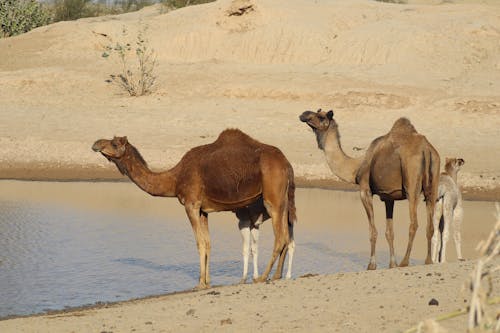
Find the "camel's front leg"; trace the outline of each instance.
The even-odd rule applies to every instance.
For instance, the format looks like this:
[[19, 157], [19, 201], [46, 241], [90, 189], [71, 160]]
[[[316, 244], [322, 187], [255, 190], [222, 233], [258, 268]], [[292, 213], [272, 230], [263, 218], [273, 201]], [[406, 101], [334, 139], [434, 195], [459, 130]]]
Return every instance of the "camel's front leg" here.
[[370, 190], [363, 190], [363, 188], [360, 192], [360, 196], [364, 207], [367, 214], [369, 225], [370, 241], [371, 249], [370, 256], [370, 260], [367, 270], [375, 270], [377, 266], [375, 253], [377, 236], [377, 232], [376, 227], [374, 222], [373, 203], [373, 199], [372, 194]]
[[[410, 219], [409, 236], [406, 253], [403, 259], [400, 263], [400, 267], [405, 267], [409, 265], [410, 256], [415, 235], [418, 228], [417, 209], [417, 205], [418, 195], [413, 194], [413, 195], [408, 194], [408, 198], [409, 206]], [[429, 254], [429, 260], [430, 258], [430, 252]], [[430, 251], [430, 245], [429, 248]], [[429, 240], [430, 242], [430, 237]]]
[[389, 268], [393, 268], [397, 266], [396, 259], [395, 260], [394, 241], [393, 219], [393, 215], [394, 201], [390, 200], [386, 201], [385, 200], [386, 216], [386, 233], [385, 231], [386, 238], [388, 242], [390, 254], [390, 259]]
[[[250, 226], [250, 220], [239, 220], [239, 227], [242, 238], [242, 245], [243, 267], [243, 274], [240, 283], [246, 283], [247, 276], [248, 272], [248, 265], [250, 250], [251, 235]], [[255, 257], [254, 260], [255, 262]]]
[[196, 289], [205, 289], [210, 287], [209, 263], [210, 251], [210, 242], [208, 228], [208, 221], [206, 213], [201, 212], [199, 204], [186, 204], [185, 206], [187, 214], [191, 223], [195, 237], [199, 254], [200, 268], [200, 272], [199, 283]]
[[442, 214], [442, 210], [443, 200], [441, 199], [436, 203], [433, 218], [433, 227], [434, 229], [432, 239], [432, 250], [431, 254], [432, 260], [435, 264], [439, 262], [439, 254], [441, 246], [441, 240], [439, 226], [440, 221]]

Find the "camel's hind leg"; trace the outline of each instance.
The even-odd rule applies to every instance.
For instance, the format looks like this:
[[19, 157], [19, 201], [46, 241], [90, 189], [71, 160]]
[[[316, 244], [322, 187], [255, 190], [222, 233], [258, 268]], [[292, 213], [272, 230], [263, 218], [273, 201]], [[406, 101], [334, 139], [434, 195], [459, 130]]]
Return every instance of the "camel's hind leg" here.
[[[284, 213], [286, 210], [286, 202], [284, 203], [273, 204], [265, 199], [264, 200], [264, 204], [272, 219], [273, 229], [275, 237], [274, 245], [272, 255], [270, 260], [264, 272], [255, 282], [261, 282], [266, 281], [274, 264], [278, 258], [278, 256], [282, 256], [286, 255], [287, 246], [288, 240], [288, 230], [283, 230], [284, 219], [286, 218]], [[281, 275], [281, 272], [278, 273]]]
[[457, 259], [461, 261], [465, 259], [462, 257], [461, 244], [461, 226], [463, 219], [463, 209], [460, 201], [455, 208], [453, 212], [453, 234], [455, 246], [456, 247]]
[[259, 227], [254, 225], [250, 230], [251, 236], [251, 252], [253, 264], [253, 279], [254, 281], [259, 278], [258, 267], [258, 253], [259, 231]]
[[370, 254], [370, 261], [368, 265], [368, 270], [375, 270], [377, 265], [376, 260], [375, 253], [377, 236], [377, 232], [376, 227], [374, 222], [373, 203], [373, 199], [372, 194], [370, 190], [363, 190], [363, 188], [360, 192], [360, 196], [366, 212], [368, 217], [370, 238], [371, 251]]
[[407, 249], [404, 257], [400, 263], [400, 267], [405, 267], [409, 265], [409, 263], [412, 247], [416, 232], [418, 228], [417, 209], [419, 194], [419, 190], [417, 193], [414, 187], [409, 186], [414, 190], [409, 192], [411, 193], [407, 193], [408, 202], [409, 202], [410, 225], [409, 230], [409, 236], [408, 240]]
[[288, 245], [288, 266], [286, 275], [286, 279], [290, 279], [292, 274], [292, 265], [295, 249], [295, 245], [293, 228], [293, 224], [289, 224], [289, 233], [290, 241]]
[[441, 247], [441, 251], [440, 255], [439, 262], [443, 263], [446, 262], [446, 250], [447, 244], [449, 237], [449, 231], [453, 218], [453, 207], [451, 202], [449, 196], [445, 195], [443, 202], [443, 218], [444, 222], [443, 229]]
[[439, 261], [439, 254], [441, 247], [441, 240], [439, 226], [440, 221], [442, 214], [443, 204], [443, 200], [442, 198], [436, 203], [435, 207], [433, 219], [433, 230], [434, 228], [432, 239], [432, 251], [431, 253], [433, 262], [436, 263]]
[[[251, 235], [250, 224], [251, 222], [247, 219], [241, 219], [238, 224], [242, 238], [242, 245], [243, 267], [243, 274], [240, 283], [245, 283], [247, 278], [248, 272], [248, 264], [250, 252]], [[254, 260], [255, 262], [255, 257]]]

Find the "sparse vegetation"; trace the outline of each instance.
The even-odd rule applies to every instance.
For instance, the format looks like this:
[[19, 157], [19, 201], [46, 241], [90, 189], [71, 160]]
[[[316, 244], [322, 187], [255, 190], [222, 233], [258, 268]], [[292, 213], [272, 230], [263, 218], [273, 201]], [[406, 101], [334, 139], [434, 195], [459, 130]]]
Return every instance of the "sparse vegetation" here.
[[16, 35], [27, 32], [37, 27], [45, 25], [49, 23], [51, 19], [50, 13], [46, 7], [35, 0], [0, 0], [0, 37], [7, 37]]
[[154, 72], [157, 65], [156, 53], [149, 47], [149, 43], [145, 36], [147, 26], [138, 31], [134, 47], [128, 40], [129, 36], [125, 27], [122, 32], [122, 36], [124, 40], [112, 45], [106, 46], [102, 56], [106, 58], [115, 53], [122, 68], [121, 73], [117, 74], [112, 74], [109, 81], [114, 83], [129, 93], [130, 96], [142, 96], [150, 93], [156, 81], [156, 76]]
[[119, 14], [136, 11], [153, 4], [160, 2], [167, 10], [216, 1], [214, 0], [115, 0], [111, 1], [105, 0], [49, 0], [42, 3], [36, 0], [0, 0], [0, 37], [8, 37], [27, 32], [37, 27], [60, 21], [66, 21], [89, 17], [93, 17], [105, 15]]
[[212, 2], [216, 0], [160, 0], [160, 1], [163, 5], [168, 7], [174, 9], [195, 5]]

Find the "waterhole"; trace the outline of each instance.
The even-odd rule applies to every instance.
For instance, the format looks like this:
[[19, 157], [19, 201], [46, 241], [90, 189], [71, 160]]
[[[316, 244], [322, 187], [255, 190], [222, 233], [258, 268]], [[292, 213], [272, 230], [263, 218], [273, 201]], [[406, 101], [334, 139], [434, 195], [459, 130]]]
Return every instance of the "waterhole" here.
[[[0, 181], [0, 318], [13, 315], [25, 315], [103, 302], [110, 302], [191, 289], [198, 283], [199, 261], [193, 234], [183, 208], [176, 199], [151, 197], [131, 183], [44, 182]], [[326, 274], [365, 270], [369, 257], [368, 223], [358, 193], [299, 188], [296, 193], [298, 222], [295, 228], [296, 249], [292, 278], [308, 274]], [[212, 245], [211, 274], [213, 285], [237, 284], [242, 274], [241, 239], [234, 213], [209, 213], [209, 225]], [[494, 223], [494, 203], [466, 201], [462, 235], [464, 256], [469, 259], [476, 258], [475, 247], [478, 241], [486, 237]], [[409, 222], [407, 202], [397, 202], [394, 212], [396, 253], [399, 262], [406, 248]], [[388, 249], [384, 234], [385, 230], [384, 207], [376, 197], [374, 207], [379, 236], [377, 246], [378, 269], [388, 268]], [[420, 265], [425, 257], [425, 205], [421, 202], [419, 208], [419, 227], [412, 254], [412, 265]], [[262, 273], [271, 253], [273, 234], [270, 220], [261, 227], [259, 253], [259, 266]], [[450, 261], [457, 260], [453, 243], [450, 237], [447, 253]]]

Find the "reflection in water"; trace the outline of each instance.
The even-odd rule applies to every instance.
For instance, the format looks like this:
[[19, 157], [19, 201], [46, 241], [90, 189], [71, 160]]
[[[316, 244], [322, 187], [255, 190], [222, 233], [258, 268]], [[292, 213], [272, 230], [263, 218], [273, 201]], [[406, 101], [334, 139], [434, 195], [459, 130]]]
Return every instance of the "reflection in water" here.
[[[192, 231], [181, 205], [175, 199], [153, 198], [141, 192], [132, 184], [92, 183], [70, 183], [2, 182], [0, 194], [0, 317], [36, 313], [51, 309], [57, 309], [101, 302], [115, 301], [190, 289], [198, 283], [199, 261]], [[297, 189], [298, 221], [295, 233], [297, 248], [294, 260], [293, 278], [312, 272], [321, 274], [364, 270], [368, 262], [368, 234], [366, 218], [356, 193], [305, 189]], [[234, 215], [227, 213], [209, 214], [212, 245], [211, 274], [213, 286], [238, 283], [242, 272], [241, 253], [241, 238]], [[472, 233], [478, 240], [490, 230], [492, 222], [493, 203], [466, 203], [466, 216], [464, 222], [464, 243]], [[406, 244], [408, 227], [406, 207], [396, 205], [396, 229], [397, 253], [402, 256]], [[259, 268], [263, 271], [271, 253], [273, 238], [271, 223], [267, 221], [262, 227], [259, 251]], [[379, 268], [387, 267], [388, 260], [387, 245], [383, 236], [383, 210], [381, 205], [375, 210], [380, 235], [377, 246]], [[423, 256], [424, 232], [420, 227], [415, 246], [412, 264], [421, 264]], [[463, 252], [470, 258], [472, 253], [466, 247]], [[477, 221], [475, 225], [467, 218], [471, 216]], [[426, 225], [421, 216], [420, 226]]]

